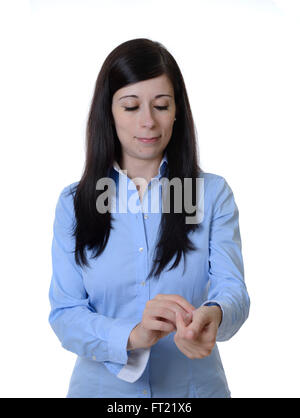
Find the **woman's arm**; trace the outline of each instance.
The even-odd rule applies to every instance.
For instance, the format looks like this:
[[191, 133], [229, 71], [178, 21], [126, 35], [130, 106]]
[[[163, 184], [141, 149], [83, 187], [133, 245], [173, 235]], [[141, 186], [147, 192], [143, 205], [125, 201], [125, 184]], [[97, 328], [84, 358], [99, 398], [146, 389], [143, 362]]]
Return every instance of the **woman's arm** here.
[[244, 272], [238, 218], [238, 211], [233, 194], [225, 179], [220, 178], [212, 195], [216, 196], [210, 229], [209, 252], [209, 282], [208, 299], [197, 309], [193, 313], [192, 322], [186, 327], [180, 314], [176, 316], [176, 325], [177, 331], [174, 337], [174, 341], [179, 350], [188, 357], [192, 359], [205, 357], [211, 354], [216, 341], [224, 341], [230, 339], [239, 329], [247, 318], [249, 313], [250, 301], [244, 281]]
[[209, 250], [209, 281], [208, 300], [203, 303], [203, 305], [208, 305], [213, 302], [219, 305], [222, 311], [222, 320], [217, 333], [217, 341], [224, 341], [230, 339], [239, 329], [248, 317], [250, 305], [250, 301], [244, 279], [244, 268], [242, 254], [242, 249], [239, 225], [239, 213], [232, 190], [224, 178], [222, 177], [218, 179], [216, 186], [216, 195], [210, 231]]
[[49, 317], [49, 323], [64, 348], [80, 356], [96, 361], [103, 362], [110, 372], [117, 375], [128, 361], [127, 341], [132, 330], [137, 324], [138, 320], [111, 318], [97, 313], [91, 305], [83, 283], [81, 268], [75, 263], [74, 254], [74, 239], [71, 235], [72, 224], [74, 218], [70, 202], [72, 199], [65, 196], [69, 186], [62, 191], [59, 197], [55, 212], [55, 217], [53, 229], [52, 254], [52, 266], [53, 270], [49, 293], [49, 297], [51, 305], [51, 311]]

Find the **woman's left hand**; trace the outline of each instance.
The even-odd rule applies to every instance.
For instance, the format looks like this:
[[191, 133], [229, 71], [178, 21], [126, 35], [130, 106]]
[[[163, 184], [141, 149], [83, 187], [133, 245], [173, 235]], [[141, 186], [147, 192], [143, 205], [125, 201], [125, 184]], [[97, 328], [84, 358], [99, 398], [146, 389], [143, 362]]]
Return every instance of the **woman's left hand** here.
[[174, 337], [174, 341], [179, 350], [190, 359], [203, 358], [210, 355], [216, 342], [217, 331], [222, 319], [222, 309], [218, 306], [202, 306], [193, 311], [190, 324], [186, 326], [181, 315], [177, 313], [176, 316], [176, 325], [177, 331]]

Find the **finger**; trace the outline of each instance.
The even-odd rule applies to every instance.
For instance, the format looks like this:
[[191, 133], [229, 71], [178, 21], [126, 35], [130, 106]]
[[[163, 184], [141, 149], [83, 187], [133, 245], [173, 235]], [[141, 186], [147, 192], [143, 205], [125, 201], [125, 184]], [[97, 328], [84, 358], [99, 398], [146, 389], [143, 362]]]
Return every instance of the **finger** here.
[[155, 299], [160, 300], [168, 300], [174, 302], [180, 306], [187, 312], [193, 312], [194, 309], [195, 311], [195, 307], [186, 300], [186, 299], [179, 295], [173, 294], [159, 294], [155, 296]]
[[162, 321], [155, 319], [147, 319], [144, 324], [144, 327], [150, 330], [156, 331], [169, 332], [167, 333], [175, 331], [176, 328], [175, 328], [173, 323]]
[[173, 323], [175, 325], [174, 315], [172, 310], [168, 309], [168, 307], [160, 302], [153, 299], [149, 300], [146, 304], [146, 308], [144, 311], [144, 315], [149, 318], [154, 319], [160, 318]]
[[[156, 319], [167, 322], [173, 324], [174, 327], [176, 327], [176, 317], [175, 312], [172, 312], [172, 314], [174, 317], [174, 319], [172, 320], [167, 319], [160, 316], [152, 317], [155, 319]], [[188, 326], [191, 322], [191, 314], [184, 314], [183, 320], [185, 324], [185, 326]]]
[[180, 313], [176, 313], [176, 324], [177, 332], [180, 338], [186, 339], [189, 340], [194, 339], [196, 335], [195, 331], [192, 328], [191, 330], [191, 325], [187, 326], [186, 327], [184, 323], [182, 317]]
[[180, 338], [189, 338], [193, 337], [193, 331], [187, 330], [187, 328], [180, 313], [178, 312], [176, 312], [176, 322], [177, 334], [178, 334]]
[[186, 300], [186, 299], [179, 295], [173, 294], [157, 294], [155, 297], [155, 299], [160, 300], [169, 300], [175, 302], [188, 312], [193, 312], [196, 308]]
[[184, 320], [186, 326], [190, 325], [192, 321], [193, 315], [192, 317], [192, 313], [189, 313], [185, 315]]
[[149, 308], [149, 312], [151, 316], [160, 317], [172, 321], [176, 326], [176, 318], [175, 313], [180, 312], [186, 325], [190, 324], [192, 320], [192, 314], [187, 312], [180, 306], [176, 303], [169, 300], [163, 299], [153, 300]]
[[[172, 324], [176, 330], [176, 317], [174, 322], [164, 318], [160, 317], [154, 317], [154, 319], [166, 322]], [[186, 320], [184, 320], [185, 325], [188, 326], [190, 322], [189, 322]], [[175, 312], [174, 315], [175, 317]]]
[[164, 306], [159, 305], [157, 306], [153, 305], [152, 309], [149, 312], [149, 316], [153, 318], [160, 318], [172, 323], [175, 325], [174, 316], [174, 312], [166, 307]]
[[186, 341], [189, 340], [189, 343], [195, 345], [195, 347], [200, 345], [202, 347], [206, 347], [206, 343], [210, 348], [210, 346], [215, 344], [216, 340], [216, 335], [218, 330], [219, 329], [212, 324], [214, 323], [209, 323], [211, 324], [207, 324], [203, 327], [198, 328], [194, 326], [194, 328], [191, 327], [192, 325], [187, 326], [185, 335], [184, 337]]
[[167, 319], [160, 317], [156, 317], [155, 319], [169, 323], [174, 325], [173, 321], [171, 321]]
[[189, 328], [195, 332], [198, 335], [204, 331], [207, 326], [211, 323], [211, 319], [207, 312], [205, 310], [201, 310], [201, 308], [199, 308], [193, 312], [193, 316], [192, 321]]

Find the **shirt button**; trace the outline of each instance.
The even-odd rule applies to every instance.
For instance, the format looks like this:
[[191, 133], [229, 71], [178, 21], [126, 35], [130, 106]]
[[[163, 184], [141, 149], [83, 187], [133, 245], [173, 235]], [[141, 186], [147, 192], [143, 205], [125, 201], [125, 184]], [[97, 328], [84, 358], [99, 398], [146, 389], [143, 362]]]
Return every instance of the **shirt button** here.
[[142, 284], [141, 285], [145, 286], [145, 281], [144, 281], [140, 283]]
[[93, 355], [92, 357], [92, 361], [93, 359], [95, 361], [96, 360], [96, 356]]
[[146, 214], [144, 214], [144, 219], [148, 219], [148, 215]]
[[143, 390], [143, 394], [147, 395], [145, 394], [147, 394], [147, 390]]
[[143, 247], [140, 247], [139, 250], [141, 253], [143, 251]]

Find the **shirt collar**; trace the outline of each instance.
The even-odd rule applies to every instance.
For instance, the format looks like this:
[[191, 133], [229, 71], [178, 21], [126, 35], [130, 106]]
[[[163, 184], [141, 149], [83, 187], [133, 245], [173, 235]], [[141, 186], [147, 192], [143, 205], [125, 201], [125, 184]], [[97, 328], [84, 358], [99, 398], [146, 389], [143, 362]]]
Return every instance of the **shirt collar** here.
[[[166, 172], [167, 167], [168, 165], [168, 161], [167, 156], [165, 151], [158, 170], [159, 174], [158, 176], [158, 174], [155, 176], [161, 178]], [[122, 170], [116, 160], [115, 160], [113, 164], [113, 168], [122, 175], [126, 176], [125, 172]]]

